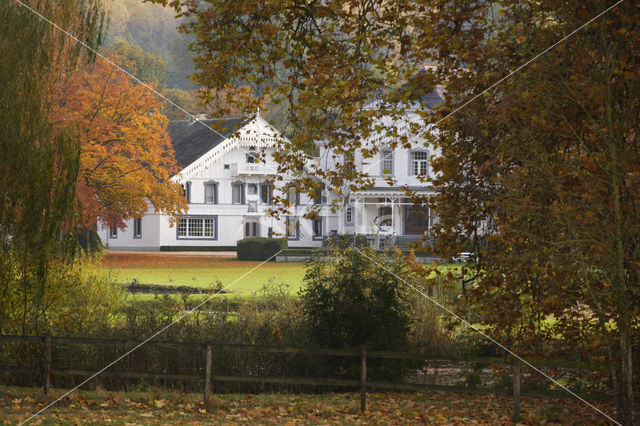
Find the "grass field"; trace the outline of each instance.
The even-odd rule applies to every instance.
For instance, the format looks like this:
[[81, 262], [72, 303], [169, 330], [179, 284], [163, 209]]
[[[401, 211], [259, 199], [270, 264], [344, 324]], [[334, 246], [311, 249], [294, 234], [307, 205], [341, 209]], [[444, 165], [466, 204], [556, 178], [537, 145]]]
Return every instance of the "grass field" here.
[[[232, 257], [217, 255], [194, 254], [118, 252], [114, 253], [106, 253], [103, 262], [105, 268], [112, 269], [116, 276], [116, 282], [129, 283], [135, 278], [139, 283], [178, 285], [186, 285], [200, 287], [208, 287], [220, 281], [225, 287], [260, 264], [258, 261], [240, 261]], [[233, 294], [248, 295], [261, 288], [267, 282], [282, 282], [289, 285], [289, 290], [292, 294], [296, 294], [301, 285], [305, 270], [304, 263], [294, 262], [279, 263], [273, 262], [268, 262], [235, 283], [229, 290]]]
[[[511, 424], [511, 399], [505, 396], [457, 394], [449, 393], [372, 393], [367, 395], [368, 404], [366, 413], [359, 412], [359, 395], [354, 393], [290, 394], [213, 394], [208, 407], [203, 404], [201, 394], [186, 394], [162, 391], [130, 392], [109, 392], [99, 391], [76, 391], [47, 410], [29, 424], [116, 424], [120, 425], [163, 424], [397, 424], [479, 425]], [[576, 399], [556, 399], [523, 397], [521, 401], [521, 425], [543, 424], [590, 425], [607, 424], [603, 416]], [[5, 424], [17, 424], [64, 393], [59, 389], [54, 389], [47, 398], [37, 388], [0, 387], [0, 417]], [[608, 413], [612, 413], [613, 405], [596, 402], [596, 406]]]

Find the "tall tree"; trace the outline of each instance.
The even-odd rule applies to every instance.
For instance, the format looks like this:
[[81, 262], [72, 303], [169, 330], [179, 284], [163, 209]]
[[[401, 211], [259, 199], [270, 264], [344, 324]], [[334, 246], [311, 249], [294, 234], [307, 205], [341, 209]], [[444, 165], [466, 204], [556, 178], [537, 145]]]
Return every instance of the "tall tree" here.
[[[432, 38], [439, 47], [438, 56], [451, 100], [442, 117], [450, 113], [472, 94], [483, 93], [477, 100], [443, 122], [437, 143], [443, 148], [443, 157], [436, 161], [438, 202], [443, 220], [437, 239], [442, 250], [456, 251], [473, 236], [482, 262], [476, 266], [479, 278], [470, 295], [475, 302], [490, 300], [495, 302], [482, 309], [485, 321], [508, 333], [525, 347], [535, 342], [547, 342], [551, 332], [593, 354], [596, 347], [608, 355], [619, 420], [627, 425], [635, 422], [632, 361], [638, 334], [638, 322], [640, 217], [638, 213], [640, 160], [637, 130], [640, 117], [640, 83], [638, 79], [640, 38], [640, 9], [634, 4], [622, 3], [514, 76], [510, 81], [484, 93], [486, 87], [576, 29], [613, 4], [602, 1], [578, 2], [504, 2], [474, 5], [444, 1], [437, 4], [441, 21], [433, 21]], [[451, 33], [444, 23], [456, 22], [467, 30]], [[492, 34], [489, 40], [472, 35], [479, 28]], [[584, 333], [591, 329], [589, 340]]]
[[[435, 235], [439, 252], [452, 255], [473, 242], [481, 260], [469, 278], [476, 285], [466, 294], [488, 326], [522, 350], [546, 348], [562, 336], [567, 343], [581, 342], [587, 353], [606, 352], [611, 366], [611, 379], [617, 398], [618, 419], [628, 425], [635, 421], [632, 381], [633, 342], [638, 330], [639, 223], [638, 206], [639, 37], [638, 26], [640, 9], [635, 2], [622, 2], [583, 29], [582, 25], [615, 3], [598, 0], [564, 2], [556, 0], [531, 1], [395, 0], [314, 1], [268, 0], [262, 2], [210, 0], [204, 6], [197, 0], [154, 0], [172, 6], [190, 19], [183, 29], [196, 35], [196, 80], [208, 89], [219, 89], [249, 81], [262, 87], [264, 95], [289, 104], [288, 118], [296, 131], [276, 159], [294, 176], [302, 188], [313, 191], [313, 178], [324, 180], [332, 190], [370, 186], [370, 180], [353, 169], [354, 152], [362, 148], [365, 158], [375, 155], [380, 147], [359, 142], [378, 131], [395, 147], [409, 144], [396, 127], [375, 126], [381, 116], [399, 117], [438, 81], [446, 86], [448, 104], [433, 116], [423, 110], [424, 124], [439, 122], [440, 132], [431, 140], [441, 148], [443, 156], [435, 161], [436, 206], [442, 221]], [[337, 169], [309, 166], [310, 140], [322, 140], [341, 161]], [[524, 68], [519, 67], [578, 28], [578, 32]], [[416, 71], [430, 61], [437, 66], [417, 75]], [[374, 98], [380, 99], [376, 109], [362, 108]], [[252, 110], [251, 99], [238, 99], [242, 107]], [[518, 74], [496, 86], [512, 70]], [[416, 125], [409, 133], [419, 133]]]
[[[75, 186], [80, 152], [77, 130], [73, 125], [53, 126], [53, 107], [55, 100], [55, 87], [61, 75], [74, 68], [84, 56], [81, 47], [66, 40], [51, 26], [45, 24], [31, 11], [13, 2], [3, 2], [0, 7], [0, 76], [0, 175], [0, 318], [5, 318], [7, 310], [23, 312], [22, 333], [37, 332], [44, 309], [43, 297], [48, 285], [47, 279], [51, 263], [64, 258], [65, 248], [61, 236], [73, 218]], [[98, 1], [40, 1], [34, 7], [41, 13], [75, 34], [88, 45], [95, 46], [100, 42], [103, 14]], [[21, 306], [7, 306], [8, 292], [20, 293]]]
[[[75, 123], [79, 130], [81, 142], [80, 165], [76, 187], [84, 228], [90, 227], [100, 221], [110, 226], [123, 226], [126, 220], [144, 215], [150, 202], [157, 211], [172, 214], [175, 218], [186, 209], [186, 202], [179, 184], [173, 183], [170, 179], [178, 170], [167, 130], [168, 120], [161, 112], [163, 105], [156, 95], [143, 86], [137, 84], [124, 74], [102, 59], [97, 59], [93, 64], [75, 72], [68, 78], [58, 100], [57, 117], [58, 123]], [[112, 57], [114, 61], [122, 63], [123, 59]]]
[[139, 46], [122, 41], [111, 46], [105, 51], [109, 55], [117, 56], [123, 59], [122, 66], [127, 70], [145, 83], [153, 83], [160, 90], [166, 88], [167, 78], [167, 65], [162, 57], [146, 52]]

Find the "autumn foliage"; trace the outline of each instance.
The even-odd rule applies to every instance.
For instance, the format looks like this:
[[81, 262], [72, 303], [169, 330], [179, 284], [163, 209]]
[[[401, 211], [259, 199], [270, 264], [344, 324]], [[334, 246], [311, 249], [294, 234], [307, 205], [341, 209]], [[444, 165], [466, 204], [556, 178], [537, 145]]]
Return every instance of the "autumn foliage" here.
[[186, 204], [179, 185], [169, 180], [178, 170], [167, 130], [168, 120], [161, 112], [163, 105], [157, 96], [147, 88], [138, 84], [105, 60], [98, 58], [95, 62], [75, 72], [62, 84], [56, 118], [59, 123], [73, 123], [78, 127], [81, 138], [80, 166], [76, 188], [83, 227], [89, 227], [100, 221], [110, 225], [122, 226], [127, 219], [144, 215], [151, 204], [156, 210], [175, 215], [184, 210]]

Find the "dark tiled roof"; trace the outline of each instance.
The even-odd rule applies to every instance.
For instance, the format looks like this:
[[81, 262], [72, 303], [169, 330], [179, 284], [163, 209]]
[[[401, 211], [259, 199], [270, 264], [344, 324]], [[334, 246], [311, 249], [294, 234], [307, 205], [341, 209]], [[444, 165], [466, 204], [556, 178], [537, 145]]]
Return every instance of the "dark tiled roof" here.
[[434, 87], [432, 91], [422, 96], [421, 102], [427, 107], [432, 110], [440, 104], [444, 102], [444, 99], [437, 87]]
[[[174, 150], [176, 159], [179, 165], [183, 169], [195, 161], [235, 132], [248, 122], [249, 120], [239, 117], [235, 118], [221, 119], [205, 119], [197, 121], [187, 120], [180, 120], [170, 121], [168, 127], [169, 134]], [[214, 132], [206, 126], [210, 127], [217, 132]]]

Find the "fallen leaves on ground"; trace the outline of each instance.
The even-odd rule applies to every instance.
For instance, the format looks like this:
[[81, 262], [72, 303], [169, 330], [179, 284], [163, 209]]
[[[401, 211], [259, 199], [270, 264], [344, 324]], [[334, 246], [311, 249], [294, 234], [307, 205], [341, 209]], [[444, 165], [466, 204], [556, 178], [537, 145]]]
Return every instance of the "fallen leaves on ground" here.
[[[50, 408], [31, 424], [85, 424], [89, 423], [141, 425], [146, 424], [238, 424], [405, 424], [476, 425], [511, 424], [512, 399], [504, 396], [443, 393], [372, 393], [367, 395], [368, 406], [365, 413], [359, 413], [359, 394], [350, 393], [298, 394], [213, 394], [208, 406], [203, 403], [201, 394], [184, 394], [166, 391], [122, 392], [92, 391], [76, 391]], [[521, 402], [521, 424], [609, 424], [602, 415], [578, 400], [570, 399], [524, 398]], [[63, 390], [53, 390], [46, 398], [40, 389], [9, 387], [0, 387], [0, 417], [5, 424], [17, 424], [63, 394]], [[613, 414], [613, 405], [606, 403], [594, 403], [597, 407], [607, 413]]]

